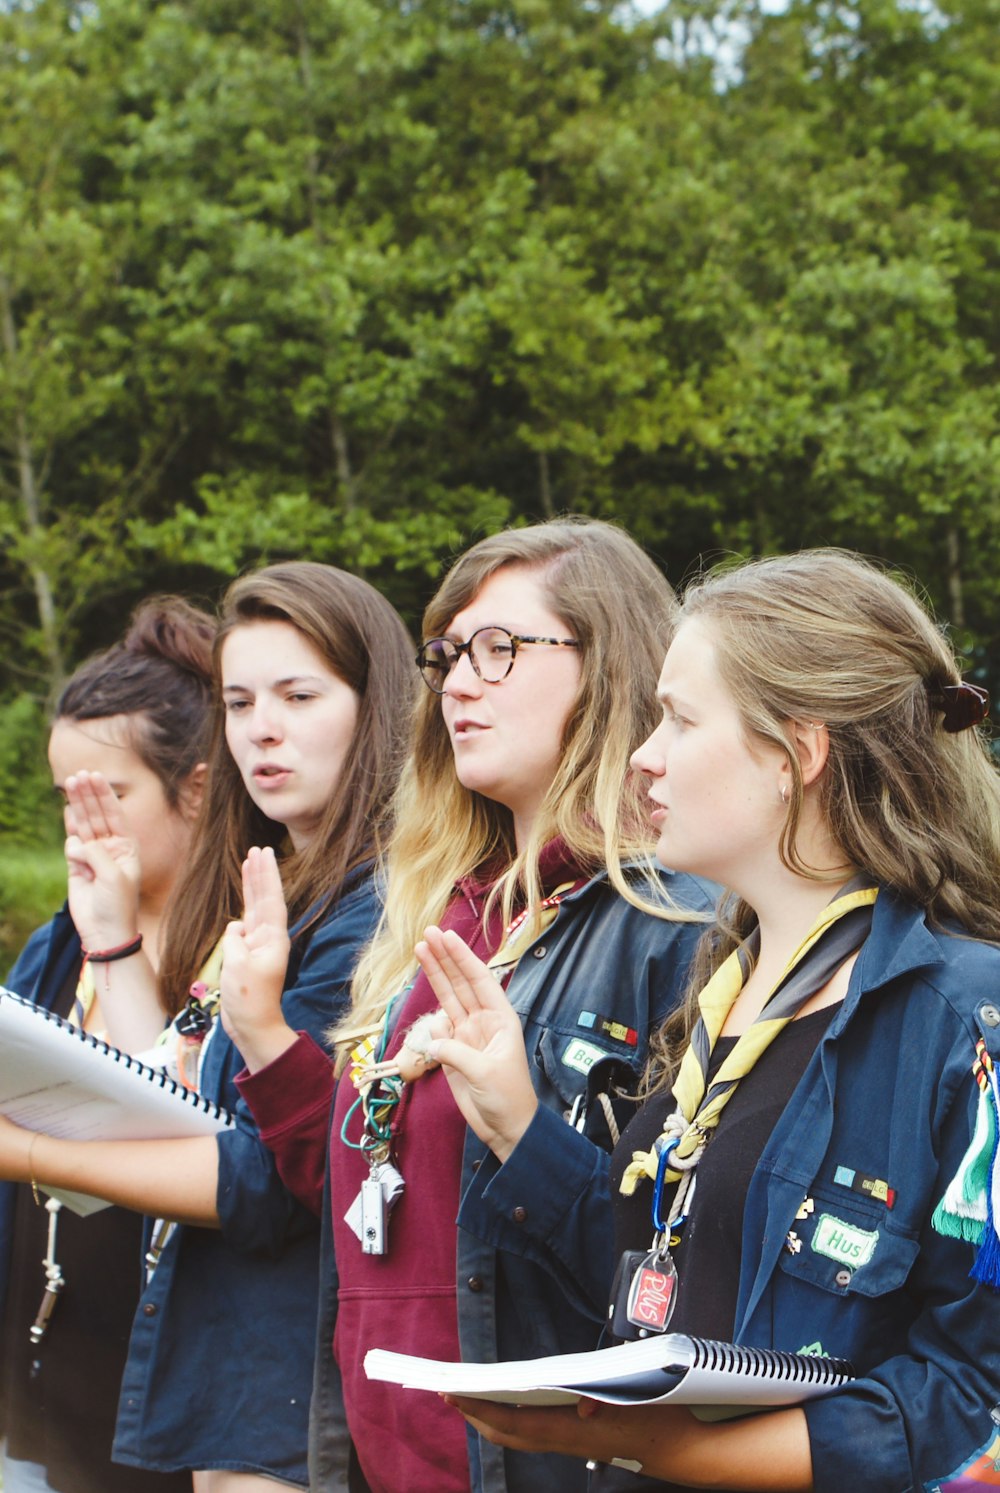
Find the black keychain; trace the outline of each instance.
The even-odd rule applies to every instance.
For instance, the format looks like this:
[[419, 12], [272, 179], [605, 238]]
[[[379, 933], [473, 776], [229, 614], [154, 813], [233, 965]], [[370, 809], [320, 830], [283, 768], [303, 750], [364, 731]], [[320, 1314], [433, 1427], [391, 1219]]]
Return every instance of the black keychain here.
[[[663, 1182], [669, 1156], [677, 1141], [663, 1147], [660, 1153], [652, 1203], [654, 1237], [650, 1250], [626, 1250], [620, 1258], [613, 1283], [608, 1311], [608, 1326], [613, 1336], [622, 1341], [641, 1339], [653, 1333], [665, 1333], [675, 1306], [678, 1283], [677, 1270], [670, 1252], [670, 1236], [661, 1213]], [[678, 1220], [673, 1228], [679, 1228], [683, 1220]]]

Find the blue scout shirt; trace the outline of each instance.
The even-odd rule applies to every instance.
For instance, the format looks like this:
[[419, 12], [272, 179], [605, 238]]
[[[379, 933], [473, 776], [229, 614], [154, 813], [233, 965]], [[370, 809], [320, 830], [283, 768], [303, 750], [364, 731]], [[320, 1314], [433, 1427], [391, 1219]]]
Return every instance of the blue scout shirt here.
[[[232, 1081], [244, 1065], [235, 1047], [217, 1023], [203, 1060], [201, 1090], [237, 1113], [237, 1128], [219, 1135], [218, 1230], [188, 1226], [176, 1228], [140, 1301], [123, 1382], [113, 1460], [161, 1471], [207, 1468], [249, 1471], [307, 1487], [306, 1457], [319, 1250], [319, 1223], [286, 1192]], [[283, 1015], [293, 1028], [307, 1031], [319, 1041], [347, 1001], [354, 966], [377, 921], [381, 904], [367, 869], [320, 923], [295, 939], [282, 1001]]]
[[[957, 1169], [972, 1137], [977, 1091], [972, 1075], [976, 1041], [982, 1034], [996, 1063], [1000, 1058], [1000, 967], [1000, 948], [927, 927], [923, 912], [883, 888], [876, 905], [872, 929], [855, 965], [848, 990], [761, 1156], [746, 1199], [736, 1338], [741, 1343], [848, 1358], [860, 1377], [849, 1388], [806, 1405], [816, 1493], [973, 1493], [1000, 1457], [1000, 1295], [969, 1278], [973, 1248], [930, 1229], [931, 1214]], [[565, 1140], [559, 1169], [545, 1168], [553, 1115], [540, 1111], [535, 1123], [464, 1215], [465, 1226], [544, 1265], [598, 1308], [607, 1302], [611, 1224], [606, 1155], [581, 1143], [570, 1156]], [[530, 1204], [520, 1225], [511, 1223], [514, 1200]]]

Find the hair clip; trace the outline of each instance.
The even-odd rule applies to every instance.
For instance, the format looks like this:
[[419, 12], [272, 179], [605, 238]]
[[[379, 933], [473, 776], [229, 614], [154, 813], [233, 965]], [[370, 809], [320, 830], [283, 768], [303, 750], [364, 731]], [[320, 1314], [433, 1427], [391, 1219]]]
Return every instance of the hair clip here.
[[964, 682], [951, 685], [926, 684], [931, 709], [943, 712], [943, 729], [950, 733], [958, 733], [982, 723], [988, 717], [990, 704], [988, 692], [983, 688]]

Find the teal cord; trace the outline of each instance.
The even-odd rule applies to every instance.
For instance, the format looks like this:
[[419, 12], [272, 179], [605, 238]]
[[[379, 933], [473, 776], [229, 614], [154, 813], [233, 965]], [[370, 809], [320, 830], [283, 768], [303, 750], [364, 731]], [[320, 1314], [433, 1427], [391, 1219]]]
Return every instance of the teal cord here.
[[[362, 1103], [362, 1097], [360, 1093], [350, 1107], [343, 1120], [340, 1133], [341, 1142], [349, 1148], [361, 1151], [371, 1149], [371, 1138], [366, 1134], [360, 1142], [353, 1142], [346, 1135], [347, 1128], [355, 1112]], [[382, 1061], [388, 1041], [390, 1017], [394, 1004], [412, 988], [412, 982], [394, 995], [387, 1005], [376, 1062]], [[379, 1143], [387, 1143], [391, 1137], [391, 1121], [382, 1129], [373, 1118], [370, 1125]], [[401, 1082], [399, 1090], [380, 1101], [379, 1109], [394, 1108], [400, 1102], [402, 1086]]]

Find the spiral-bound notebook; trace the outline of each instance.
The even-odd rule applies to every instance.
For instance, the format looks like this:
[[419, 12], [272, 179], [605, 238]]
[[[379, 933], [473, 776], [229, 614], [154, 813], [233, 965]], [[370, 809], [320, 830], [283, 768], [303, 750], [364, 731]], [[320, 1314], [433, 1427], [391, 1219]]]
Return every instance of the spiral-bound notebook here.
[[[65, 1139], [160, 1139], [213, 1134], [235, 1123], [227, 1110], [177, 1082], [166, 1072], [121, 1051], [0, 986], [0, 1112], [22, 1126]], [[107, 1204], [76, 1193], [52, 1192], [78, 1213], [88, 1213]]]
[[367, 1377], [413, 1388], [510, 1403], [548, 1405], [574, 1402], [583, 1397], [625, 1405], [653, 1404], [667, 1401], [712, 1409], [713, 1416], [799, 1402], [826, 1394], [853, 1378], [851, 1366], [843, 1360], [716, 1342], [678, 1334], [663, 1334], [627, 1344], [589, 1352], [493, 1364], [444, 1362], [375, 1349], [366, 1354], [364, 1365]]

